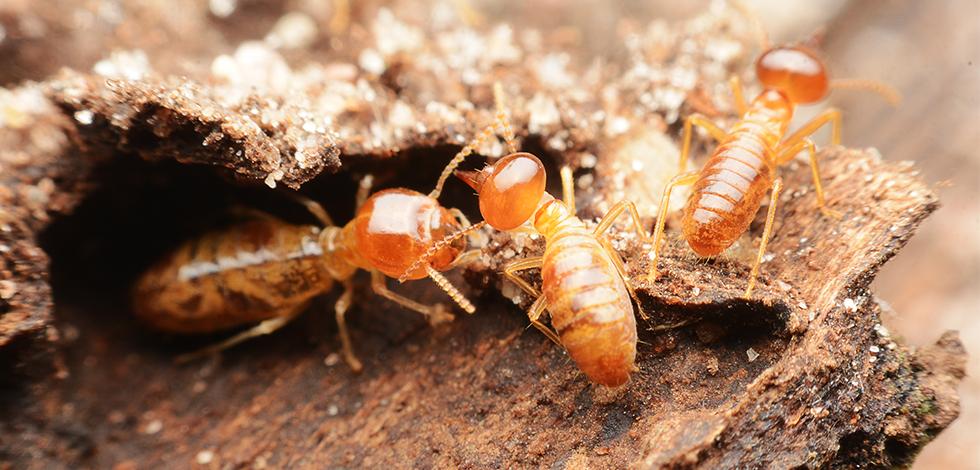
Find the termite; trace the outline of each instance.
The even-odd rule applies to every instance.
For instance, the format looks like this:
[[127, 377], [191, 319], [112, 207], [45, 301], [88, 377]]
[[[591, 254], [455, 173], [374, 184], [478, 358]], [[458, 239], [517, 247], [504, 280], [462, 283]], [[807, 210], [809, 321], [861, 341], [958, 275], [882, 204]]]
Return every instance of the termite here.
[[[502, 87], [496, 83], [494, 90], [497, 111], [495, 121], [457, 155], [446, 168], [437, 185], [435, 195], [456, 166], [498, 128], [502, 129], [509, 154], [479, 171], [454, 171], [455, 175], [478, 192], [480, 211], [486, 224], [500, 231], [524, 231], [541, 235], [547, 244], [543, 256], [515, 260], [504, 266], [503, 275], [536, 299], [527, 312], [530, 322], [554, 342], [564, 347], [577, 365], [592, 382], [612, 387], [623, 385], [637, 368], [635, 364], [637, 333], [631, 297], [635, 299], [635, 292], [627, 281], [623, 261], [605, 237], [605, 233], [623, 212], [629, 213], [635, 230], [645, 242], [648, 238], [633, 202], [622, 201], [614, 205], [593, 230], [575, 215], [574, 191], [571, 168], [562, 168], [563, 201], [545, 192], [546, 174], [542, 161], [530, 153], [518, 152], [504, 107]], [[540, 291], [515, 273], [520, 271], [540, 267], [543, 284]], [[545, 309], [549, 311], [553, 330], [540, 320]], [[452, 242], [452, 236], [434, 246]]]
[[[828, 207], [820, 176], [815, 145], [809, 137], [824, 125], [830, 124], [832, 129], [831, 144], [840, 145], [841, 112], [834, 108], [826, 109], [787, 137], [787, 132], [796, 105], [816, 103], [824, 98], [832, 88], [863, 88], [878, 92], [894, 104], [898, 101], [897, 93], [881, 83], [861, 80], [829, 80], [825, 65], [811, 49], [802, 45], [767, 47], [763, 32], [764, 51], [755, 63], [756, 74], [764, 89], [751, 103], [746, 103], [737, 76], [730, 82], [740, 119], [727, 132], [700, 114], [691, 114], [684, 122], [679, 174], [664, 188], [654, 235], [654, 256], [650, 272], [651, 280], [657, 277], [657, 264], [671, 192], [676, 186], [694, 185], [681, 218], [683, 235], [691, 249], [700, 256], [708, 257], [720, 255], [748, 229], [768, 190], [771, 198], [759, 248], [744, 295], [751, 296], [772, 230], [778, 198], [783, 185], [776, 173], [778, 167], [787, 163], [804, 150], [808, 151], [818, 208], [828, 217], [839, 218], [840, 214]], [[719, 144], [700, 171], [684, 172], [690, 152], [693, 126], [701, 126]]]
[[386, 287], [386, 276], [413, 279], [430, 278], [467, 313], [474, 313], [474, 306], [440, 273], [467, 262], [477, 251], [466, 251], [465, 237], [457, 236], [454, 243], [444, 244], [422, 264], [409, 268], [435, 241], [455, 233], [467, 234], [480, 226], [463, 228], [460, 221], [469, 226], [459, 210], [443, 208], [436, 199], [414, 191], [401, 188], [382, 190], [367, 197], [370, 178], [361, 183], [355, 218], [342, 227], [336, 226], [323, 208], [317, 202], [298, 196], [294, 197], [324, 226], [291, 224], [265, 213], [187, 242], [166, 256], [140, 277], [134, 287], [134, 310], [138, 317], [156, 329], [184, 334], [213, 332], [258, 322], [255, 326], [214, 345], [178, 358], [185, 360], [220, 351], [253, 337], [271, 333], [282, 327], [304, 310], [312, 298], [330, 290], [336, 281], [345, 288], [335, 304], [335, 314], [345, 360], [355, 372], [363, 367], [354, 353], [344, 316], [352, 302], [352, 277], [358, 269], [370, 270], [373, 292], [425, 317], [433, 324], [453, 318], [443, 304], [425, 305], [395, 293]]

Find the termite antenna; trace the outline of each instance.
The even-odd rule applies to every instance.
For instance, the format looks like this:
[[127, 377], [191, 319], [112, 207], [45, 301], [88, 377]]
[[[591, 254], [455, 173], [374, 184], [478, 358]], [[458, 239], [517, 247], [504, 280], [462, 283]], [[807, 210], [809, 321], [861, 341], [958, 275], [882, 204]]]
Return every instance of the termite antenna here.
[[368, 198], [373, 185], [373, 181], [374, 179], [372, 174], [365, 174], [358, 183], [358, 187], [355, 198], [355, 211], [364, 205]]
[[759, 17], [755, 12], [755, 11], [746, 5], [740, 0], [729, 0], [729, 4], [737, 11], [743, 15], [749, 22], [759, 44], [762, 50], [768, 50], [770, 46], [768, 35]]
[[472, 153], [474, 149], [478, 147], [493, 134], [495, 128], [495, 124], [491, 124], [483, 129], [479, 135], [472, 141], [461, 149], [447, 165], [439, 176], [435, 188], [429, 194], [429, 198], [438, 199], [445, 183], [448, 178], [463, 160]]
[[513, 153], [517, 151], [514, 134], [506, 110], [504, 94], [500, 82], [495, 82], [493, 88], [496, 111], [493, 123], [487, 126], [469, 143], [461, 149], [447, 165], [442, 172], [433, 191], [428, 194], [431, 198], [438, 199], [444, 186], [445, 182], [462, 161], [487, 140], [498, 130], [502, 133], [509, 153]]
[[437, 285], [454, 301], [459, 305], [459, 307], [469, 314], [475, 313], [475, 308], [469, 300], [460, 292], [456, 288], [453, 284], [440, 273], [429, 265], [427, 264], [425, 268], [428, 275], [433, 281]]
[[901, 94], [893, 87], [885, 83], [878, 81], [866, 79], [835, 79], [830, 82], [830, 87], [836, 89], [844, 89], [870, 91], [876, 93], [894, 107], [897, 107], [901, 102]]
[[468, 0], [453, 0], [452, 2], [456, 9], [457, 14], [465, 25], [471, 28], [481, 26], [484, 22], [483, 16], [472, 6]]
[[339, 35], [346, 31], [350, 25], [351, 9], [350, 0], [334, 0], [332, 3], [333, 12], [328, 24], [328, 29], [332, 35]]
[[825, 40], [827, 32], [827, 29], [825, 25], [821, 25], [816, 27], [808, 37], [800, 44], [804, 47], [816, 50], [822, 50]]
[[500, 132], [503, 134], [507, 148], [509, 154], [516, 153], [517, 149], [515, 141], [515, 136], [507, 113], [506, 100], [506, 96], [503, 90], [502, 84], [497, 80], [493, 86], [493, 90], [496, 114], [495, 119], [500, 128]]
[[397, 280], [401, 283], [405, 282], [410, 274], [414, 272], [423, 266], [430, 267], [430, 261], [432, 257], [442, 249], [472, 232], [481, 228], [486, 224], [484, 220], [475, 224], [453, 233], [447, 236], [430, 246], [424, 254], [414, 261], [412, 265], [407, 269], [403, 273]]

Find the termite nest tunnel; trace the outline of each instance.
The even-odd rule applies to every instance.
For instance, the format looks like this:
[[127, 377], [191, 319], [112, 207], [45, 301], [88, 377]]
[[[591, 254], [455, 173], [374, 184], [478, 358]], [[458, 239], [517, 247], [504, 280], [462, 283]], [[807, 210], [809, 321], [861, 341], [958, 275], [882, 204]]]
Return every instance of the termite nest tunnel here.
[[[57, 319], [73, 337], [79, 328], [106, 328], [130, 340], [135, 348], [164, 356], [217, 341], [230, 333], [183, 336], [156, 332], [141, 324], [130, 314], [132, 283], [156, 260], [185, 241], [259, 213], [270, 214], [296, 224], [318, 224], [314, 217], [286, 193], [293, 190], [244, 183], [219, 170], [197, 165], [182, 165], [172, 161], [146, 161], [132, 154], [106, 160], [92, 171], [91, 189], [72, 214], [55, 220], [41, 235], [42, 246], [51, 256], [51, 274]], [[351, 155], [343, 172], [320, 175], [303, 186], [299, 193], [322, 204], [341, 226], [354, 215], [355, 196], [361, 179], [369, 173], [373, 178], [372, 192], [387, 188], [404, 187], [427, 193], [458, 147], [417, 148], [384, 159]], [[706, 316], [708, 320], [694, 330], [700, 339], [728, 337], [738, 342], [777, 331], [786, 315], [785, 306], [777, 306], [773, 312], [758, 312], [768, 307], [758, 302], [729, 302], [712, 306], [669, 306], [652, 298], [650, 305], [662, 324], [641, 325], [641, 339], [662, 349], [676, 341], [677, 331], [663, 338], [652, 332], [671, 322], [692, 322]], [[407, 312], [396, 313], [393, 320], [368, 313], [379, 299], [371, 297], [365, 276], [360, 277], [359, 305], [350, 319], [354, 327], [370, 330], [397, 330], [407, 323], [406, 331], [387, 331], [388, 336], [402, 338], [426, 326], [417, 315]], [[297, 323], [303, 325], [278, 333], [287, 336], [313, 331], [329, 342], [337, 332], [329, 318], [337, 292], [326, 292]], [[502, 281], [484, 269], [468, 272], [469, 296], [502, 305], [491, 310], [503, 310], [518, 324], [524, 311], [496, 293]], [[473, 221], [480, 220], [476, 194], [462, 183], [449, 180], [440, 199], [444, 206], [460, 208]], [[526, 149], [540, 156], [549, 174], [548, 191], [556, 195], [562, 193], [557, 176], [560, 156], [545, 151], [537, 139], [527, 139]], [[416, 282], [394, 287], [410, 296], [419, 296], [429, 301], [449, 302], [427, 282]], [[481, 168], [488, 159], [474, 154], [463, 163], [462, 168]], [[376, 325], [394, 322], [390, 329]], [[500, 250], [488, 256], [504, 256]], [[241, 350], [253, 350], [247, 344]]]
[[[453, 414], [410, 419], [390, 430], [393, 437], [418, 431], [406, 426], [441, 427], [453, 422], [486, 425], [499, 410], [497, 401], [530, 388], [546, 395], [527, 400], [582, 425], [565, 431], [565, 436], [591, 448], [621, 446], [615, 457], [623, 462], [637, 459], [640, 449], [622, 446], [632, 433], [648, 431], [654, 423], [640, 418], [652, 409], [713, 414], [756, 377], [780, 359], [792, 337], [785, 332], [786, 307], [737, 300], [687, 304], [644, 297], [645, 306], [660, 313], [653, 321], [639, 321], [639, 369], [628, 388], [611, 396], [590, 384], [562, 351], [528, 326], [523, 308], [500, 296], [497, 275], [484, 271], [468, 272], [470, 296], [477, 300], [477, 313], [469, 317], [459, 311], [453, 323], [431, 328], [415, 314], [379, 300], [362, 287], [350, 317], [359, 356], [366, 362], [363, 375], [352, 374], [335, 355], [339, 347], [331, 311], [337, 292], [329, 292], [313, 303], [302, 317], [269, 337], [254, 339], [213, 359], [182, 366], [172, 364], [174, 355], [220, 340], [224, 334], [186, 338], [159, 334], [137, 323], [129, 313], [129, 285], [154, 259], [185, 239], [229, 221], [228, 213], [241, 208], [258, 209], [297, 223], [315, 223], [304, 209], [278, 191], [235, 183], [208, 168], [142, 160], [129, 156], [116, 158], [94, 170], [95, 187], [73, 213], [56, 221], [42, 235], [43, 246], [51, 254], [56, 320], [64, 336], [63, 365], [72, 372], [58, 389], [75, 392], [79, 400], [98, 397], [97, 404], [83, 411], [83, 422], [121, 413], [134, 416], [132, 426], [146, 426], [141, 416], [158, 398], [186, 410], [205, 408], [210, 415], [234, 412], [236, 404], [263, 394], [283, 368], [312, 363], [312, 374], [302, 380], [319, 389], [324, 379], [337, 388], [324, 393], [325, 401], [342, 404], [341, 416], [354, 420], [355, 407], [374, 400], [363, 386], [380, 381], [399, 381], [391, 374], [409, 374], [428, 387], [463, 387], [471, 397], [458, 399]], [[340, 224], [350, 217], [360, 174], [375, 174], [376, 188], [405, 187], [427, 191], [457, 147], [417, 149], [385, 160], [357, 159], [346, 172], [318, 177], [303, 187], [302, 193], [322, 202]], [[446, 206], [456, 206], [478, 221], [475, 195], [462, 184], [448, 184], [442, 198]], [[449, 300], [425, 280], [392, 287], [424, 302]], [[556, 174], [560, 157], [546, 153], [530, 139], [525, 149], [540, 155], [550, 175]], [[697, 319], [682, 328], [654, 332], [655, 320]], [[98, 447], [84, 432], [74, 451], [84, 460]], [[167, 398], [185, 386], [205, 389], [197, 398]], [[114, 387], [147, 386], [138, 398], [111, 392]], [[460, 371], [482, 368], [490, 375], [460, 378]], [[103, 369], [113, 357], [124, 357], [125, 366]], [[549, 421], [534, 421], [525, 429], [550, 428]], [[475, 155], [464, 167], [479, 168], [484, 161]], [[498, 249], [511, 242], [503, 236], [492, 241]], [[316, 404], [329, 416], [336, 404]], [[561, 194], [554, 177], [547, 190]]]
[[[84, 363], [94, 344], [111, 343], [114, 351], [148, 356], [144, 359], [167, 367], [175, 356], [219, 341], [235, 331], [186, 336], [157, 332], [135, 320], [131, 306], [131, 285], [152, 263], [184, 241], [253, 215], [252, 210], [270, 214], [296, 224], [317, 224], [316, 220], [286, 193], [290, 189], [243, 184], [209, 167], [177, 164], [171, 161], [149, 162], [132, 155], [120, 155], [93, 169], [92, 189], [71, 215], [55, 220], [41, 236], [42, 246], [50, 254], [56, 321], [73, 346], [82, 348], [68, 358]], [[784, 330], [788, 310], [786, 305], [740, 300], [672, 305], [655, 297], [644, 296], [645, 307], [656, 314], [648, 321], [639, 321], [639, 374], [671, 375], [670, 356], [680, 359], [695, 354], [704, 360], [698, 365], [712, 375], [749, 368], [754, 376], [779, 357], [789, 337]], [[369, 372], [388, 356], [402, 354], [407, 345], [462, 332], [470, 341], [478, 342], [497, 333], [519, 334], [522, 341], [539, 342], [543, 337], [526, 327], [525, 302], [518, 306], [499, 294], [504, 282], [492, 268], [479, 266], [451, 274], [477, 304], [477, 314], [471, 318], [454, 308], [457, 320], [453, 334], [440, 327], [432, 330], [421, 317], [371, 294], [366, 275], [358, 276], [354, 308], [348, 317]], [[349, 156], [343, 172], [320, 175], [303, 186], [300, 193], [323, 204], [336, 222], [342, 225], [353, 216], [356, 192], [362, 175], [373, 175], [373, 191], [398, 186], [427, 193], [459, 147], [414, 148], [384, 159], [367, 156]], [[325, 356], [337, 351], [337, 330], [331, 315], [338, 288], [319, 296], [300, 318], [270, 337], [254, 339], [223, 353], [223, 360], [247, 366], [249, 362], [273, 363], [297, 355]], [[444, 206], [460, 208], [472, 221], [480, 220], [476, 194], [462, 183], [449, 180], [440, 199]], [[399, 285], [389, 279], [389, 285], [410, 298], [453, 306], [447, 297], [427, 280]], [[536, 138], [526, 139], [524, 148], [540, 156], [549, 174], [548, 192], [561, 195], [558, 167], [562, 157], [545, 151]], [[508, 235], [493, 234], [485, 255], [502, 263], [507, 262]], [[576, 368], [558, 347], [544, 349], [554, 366], [575, 377]], [[461, 168], [481, 168], [487, 159], [473, 154]], [[519, 256], [540, 253], [541, 242]], [[541, 282], [535, 271], [530, 272], [532, 281]]]

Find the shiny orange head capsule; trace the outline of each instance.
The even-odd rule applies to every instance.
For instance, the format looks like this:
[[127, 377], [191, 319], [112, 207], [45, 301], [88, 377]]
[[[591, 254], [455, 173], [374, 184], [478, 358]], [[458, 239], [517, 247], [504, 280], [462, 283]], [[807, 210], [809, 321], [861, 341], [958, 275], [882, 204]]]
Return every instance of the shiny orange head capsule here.
[[[433, 243], [461, 230], [460, 222], [435, 200], [423, 194], [406, 189], [397, 188], [380, 191], [372, 195], [359, 209], [353, 222], [360, 254], [386, 276], [397, 278], [404, 275], [405, 279], [420, 279], [428, 276], [423, 266], [405, 276], [405, 271], [411, 267], [416, 260], [423, 256]], [[465, 239], [458, 239], [429, 258], [430, 267], [438, 271], [446, 271], [465, 248]]]
[[479, 171], [456, 171], [455, 174], [479, 193], [479, 203], [482, 216], [487, 223], [498, 230], [511, 230], [525, 223], [534, 213], [545, 191], [546, 181], [546, 173], [543, 165], [537, 157], [529, 153], [521, 152], [507, 155], [491, 166]]
[[812, 52], [805, 48], [798, 46], [783, 46], [769, 49], [758, 58], [756, 64], [756, 73], [761, 83], [768, 89], [775, 89], [786, 95], [791, 102], [804, 104], [817, 102], [824, 98], [829, 91], [830, 83], [826, 69], [821, 60]]

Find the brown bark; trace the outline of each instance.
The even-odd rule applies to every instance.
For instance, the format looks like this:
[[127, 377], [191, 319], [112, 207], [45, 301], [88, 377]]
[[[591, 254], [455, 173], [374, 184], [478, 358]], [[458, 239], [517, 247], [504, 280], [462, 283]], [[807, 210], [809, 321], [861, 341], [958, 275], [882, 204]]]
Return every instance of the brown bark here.
[[[490, 119], [489, 83], [499, 79], [511, 94], [510, 109], [525, 148], [578, 167], [580, 213], [598, 215], [623, 196], [637, 200], [644, 215], [653, 214], [663, 182], [673, 173], [677, 117], [696, 110], [730, 123], [730, 103], [717, 85], [748, 62], [748, 51], [724, 56], [721, 44], [744, 42], [737, 15], [713, 13], [663, 30], [637, 28], [640, 45], [619, 45], [604, 66], [574, 55], [566, 74], [553, 71], [566, 37], [507, 41], [481, 32], [483, 62], [462, 66], [437, 45], [468, 29], [424, 30], [415, 50], [387, 55], [385, 73], [375, 75], [343, 62], [378, 48], [385, 30], [354, 26], [337, 63], [307, 50], [308, 74], [288, 73], [289, 91], [266, 86], [237, 101], [227, 95], [239, 90], [206, 71], [178, 71], [171, 62], [135, 81], [67, 71], [41, 85], [23, 84], [12, 92], [38, 97], [39, 108], [3, 95], [8, 124], [0, 129], [4, 190], [0, 195], [5, 288], [0, 305], [0, 362], [18, 370], [3, 387], [0, 458], [19, 466], [188, 465], [302, 467], [351, 466], [754, 467], [904, 465], [958, 414], [957, 384], [964, 374], [965, 352], [953, 332], [921, 351], [910, 351], [880, 325], [882, 305], [867, 288], [880, 266], [898, 251], [938, 202], [910, 164], [885, 162], [872, 150], [827, 149], [820, 154], [827, 191], [842, 220], [827, 219], [816, 210], [808, 166], [795, 162], [780, 170], [787, 184], [759, 286], [751, 301], [742, 298], [759, 224], [724, 256], [712, 261], [698, 260], [676, 236], [669, 241], [657, 282], [636, 284], [649, 320], [640, 322], [639, 370], [625, 388], [613, 391], [590, 385], [561, 350], [527, 327], [519, 307], [529, 302], [497, 277], [502, 262], [540, 252], [540, 242], [493, 233], [480, 261], [462, 273], [479, 299], [478, 313], [432, 329], [411, 314], [361, 291], [352, 318], [356, 347], [367, 369], [355, 376], [337, 358], [331, 293], [291, 326], [206, 362], [176, 367], [171, 356], [217, 339], [181, 340], [144, 329], [130, 317], [126, 288], [142, 264], [180, 240], [215, 213], [250, 200], [289, 212], [264, 185], [242, 189], [240, 183], [282, 182], [316, 196], [332, 208], [351, 205], [354, 179], [349, 174], [317, 175], [345, 168], [377, 174], [381, 185], [405, 185], [425, 191], [458, 145]], [[646, 271], [648, 248], [618, 230], [613, 239], [635, 276]], [[419, 281], [396, 288], [429, 301], [444, 299]], [[472, 194], [451, 188], [443, 202], [473, 209]], [[229, 169], [237, 183], [227, 182], [189, 164]], [[50, 353], [30, 362], [17, 353], [16, 343]], [[57, 323], [53, 323], [46, 252], [51, 254]], [[370, 27], [377, 12], [366, 6], [354, 16]], [[680, 68], [697, 78], [690, 84], [675, 77]], [[520, 52], [518, 59], [499, 51], [508, 44]], [[687, 325], [666, 331], [653, 330], [680, 321]], [[686, 39], [702, 47], [679, 47]]]

